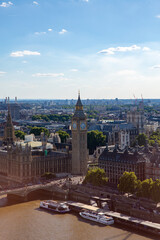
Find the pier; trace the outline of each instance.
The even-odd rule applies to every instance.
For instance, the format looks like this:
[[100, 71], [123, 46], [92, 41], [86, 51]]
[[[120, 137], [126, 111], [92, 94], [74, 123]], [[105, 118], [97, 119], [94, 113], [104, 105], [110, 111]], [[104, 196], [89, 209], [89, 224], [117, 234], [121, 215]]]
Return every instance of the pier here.
[[83, 209], [93, 211], [102, 212], [109, 216], [113, 217], [115, 223], [119, 223], [137, 229], [155, 234], [160, 236], [160, 224], [147, 221], [137, 218], [125, 215], [121, 213], [111, 211], [107, 210], [101, 209], [97, 207], [85, 204], [78, 202], [71, 201], [67, 201], [68, 205], [69, 205], [71, 210], [78, 212], [79, 212]]
[[[30, 201], [36, 199], [60, 199], [65, 201], [68, 200], [67, 202], [71, 210], [75, 212], [79, 212], [83, 209], [89, 210], [92, 211], [102, 212], [109, 216], [113, 217], [115, 223], [121, 224], [135, 229], [151, 233], [160, 236], [160, 224], [149, 221], [144, 220], [117, 212], [111, 211], [107, 209], [101, 209], [102, 205], [101, 203], [105, 202], [109, 203], [111, 199], [105, 198], [100, 198], [95, 196], [91, 196], [87, 194], [81, 193], [81, 194], [75, 191], [69, 190], [65, 190], [56, 185], [52, 183], [50, 183], [46, 185], [41, 184], [41, 185], [25, 187], [23, 188], [10, 191], [7, 195], [8, 200], [11, 200], [11, 202], [19, 202]], [[97, 206], [95, 206], [89, 205], [90, 200], [94, 200], [97, 204]]]

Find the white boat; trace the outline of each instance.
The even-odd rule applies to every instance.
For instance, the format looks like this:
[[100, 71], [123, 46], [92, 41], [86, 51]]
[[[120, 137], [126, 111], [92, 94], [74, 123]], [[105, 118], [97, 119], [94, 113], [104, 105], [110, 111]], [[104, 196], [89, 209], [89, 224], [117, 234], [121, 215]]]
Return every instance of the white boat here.
[[59, 203], [55, 201], [51, 200], [44, 200], [46, 201], [41, 201], [40, 204], [40, 208], [42, 208], [56, 212], [61, 213], [65, 213], [70, 211], [69, 206], [65, 203]]
[[89, 219], [89, 220], [97, 222], [105, 225], [109, 225], [114, 224], [114, 221], [112, 217], [107, 216], [103, 213], [102, 212], [98, 213], [99, 212], [91, 211], [84, 210], [79, 213], [81, 217], [86, 218], [84, 219]]

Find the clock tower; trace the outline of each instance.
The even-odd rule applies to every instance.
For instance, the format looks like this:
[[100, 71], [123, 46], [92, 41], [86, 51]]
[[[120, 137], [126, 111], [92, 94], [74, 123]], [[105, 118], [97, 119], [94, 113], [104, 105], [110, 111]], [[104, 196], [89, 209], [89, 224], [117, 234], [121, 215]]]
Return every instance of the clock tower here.
[[78, 174], [76, 175], [82, 174], [80, 175], [85, 175], [87, 170], [87, 124], [86, 117], [83, 111], [83, 106], [80, 97], [80, 93], [78, 96], [78, 100], [76, 104], [76, 107], [75, 112], [72, 118], [72, 174]]

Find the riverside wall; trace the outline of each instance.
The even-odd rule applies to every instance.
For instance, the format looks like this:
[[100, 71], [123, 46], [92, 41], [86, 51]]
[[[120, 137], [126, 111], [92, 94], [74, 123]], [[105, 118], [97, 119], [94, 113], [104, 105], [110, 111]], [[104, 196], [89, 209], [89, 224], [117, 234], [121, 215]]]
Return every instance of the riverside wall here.
[[113, 190], [109, 189], [108, 191], [101, 189], [95, 188], [90, 186], [76, 185], [77, 186], [72, 186], [68, 189], [65, 190], [57, 187], [47, 188], [31, 190], [27, 192], [21, 191], [18, 192], [14, 191], [7, 194], [7, 198], [9, 202], [21, 202], [34, 200], [39, 199], [51, 199], [70, 200], [83, 203], [90, 204], [90, 200], [96, 197], [97, 206], [101, 208], [101, 202], [102, 198], [110, 200], [108, 201], [109, 209], [113, 211], [122, 213], [131, 216], [136, 217], [153, 222], [160, 223], [160, 215], [156, 204], [152, 202], [146, 200], [146, 201], [136, 198], [128, 198], [127, 196], [123, 196], [118, 194]]

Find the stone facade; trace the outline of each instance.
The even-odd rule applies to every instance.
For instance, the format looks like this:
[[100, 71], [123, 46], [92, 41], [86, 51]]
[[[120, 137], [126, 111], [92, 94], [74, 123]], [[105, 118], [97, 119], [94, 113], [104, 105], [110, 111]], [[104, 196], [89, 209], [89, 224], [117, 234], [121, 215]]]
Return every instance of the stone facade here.
[[4, 130], [4, 135], [3, 142], [6, 144], [13, 144], [13, 143], [15, 140], [14, 128], [13, 125], [10, 111], [10, 107], [8, 110], [8, 114], [7, 119]]
[[154, 147], [149, 147], [147, 143], [146, 143], [145, 147], [141, 147], [137, 146], [134, 148], [127, 148], [124, 150], [119, 149], [117, 145], [114, 150], [109, 150], [108, 147], [103, 151], [99, 158], [98, 163], [99, 167], [104, 169], [106, 173], [106, 176], [109, 178], [109, 182], [116, 184], [119, 182], [119, 179], [125, 171], [131, 172], [135, 172], [136, 176], [141, 180], [152, 178], [153, 180], [160, 179], [160, 150], [157, 145]]
[[121, 130], [119, 133], [119, 141], [120, 149], [124, 149], [125, 147], [130, 146], [130, 132], [127, 130]]
[[86, 117], [83, 111], [83, 107], [79, 95], [78, 99], [75, 112], [72, 118], [72, 156], [70, 153], [70, 148], [65, 146], [65, 151], [57, 150], [56, 146], [52, 149], [46, 149], [47, 141], [46, 137], [43, 134], [41, 137], [42, 144], [42, 148], [34, 149], [29, 146], [29, 143], [25, 144], [15, 143], [14, 129], [10, 112], [10, 109], [8, 112], [7, 122], [6, 122], [4, 138], [4, 145], [0, 149], [0, 175], [8, 181], [23, 182], [28, 182], [32, 180], [38, 180], [45, 172], [64, 173], [68, 173], [85, 175], [87, 170], [87, 158], [88, 154], [87, 147], [87, 124]]
[[154, 148], [152, 148], [152, 153], [148, 148], [148, 155], [150, 156], [150, 160], [146, 163], [146, 173], [145, 171], [146, 177], [147, 179], [152, 178], [153, 180], [160, 179], [160, 149], [159, 149], [157, 144], [156, 143]]
[[135, 172], [135, 173], [138, 178], [138, 179], [143, 180], [145, 179], [145, 163], [146, 161], [144, 156], [140, 154], [136, 151], [134, 152], [130, 152], [127, 148], [124, 150], [119, 149], [116, 145], [114, 150], [109, 150], [107, 146], [106, 148], [100, 156], [98, 162], [99, 167], [104, 169], [108, 178], [110, 183], [117, 184], [118, 184], [119, 180], [119, 179], [125, 171], [131, 172]]
[[133, 109], [127, 112], [127, 121], [128, 123], [132, 123], [137, 129], [138, 130], [138, 134], [140, 133], [144, 133], [144, 125], [145, 121], [144, 116], [144, 110], [140, 108], [137, 108]]
[[65, 172], [69, 173], [71, 170], [71, 156], [69, 153], [65, 152], [59, 152], [51, 150], [32, 150], [27, 144], [24, 148], [20, 145], [21, 146], [15, 145], [17, 146], [11, 145], [0, 150], [0, 175], [5, 177], [4, 178], [9, 181], [22, 182], [28, 182], [32, 180], [36, 180], [40, 178], [45, 172], [52, 172], [56, 173]]
[[87, 124], [86, 117], [83, 111], [83, 107], [82, 103], [80, 99], [80, 95], [79, 94], [78, 99], [76, 106], [76, 109], [74, 114], [72, 118], [72, 174], [78, 174], [85, 175], [87, 170]]
[[42, 143], [42, 147], [37, 149], [33, 149], [27, 144], [19, 142], [15, 142], [16, 139], [14, 133], [14, 129], [10, 112], [10, 107], [8, 111], [7, 121], [5, 125], [3, 143], [4, 143], [0, 150], [0, 177], [7, 181], [12, 182], [28, 182], [32, 180], [37, 180], [46, 172], [63, 173], [61, 172], [71, 173], [71, 155], [68, 148], [64, 150], [67, 150], [63, 152], [61, 151], [57, 151], [55, 147], [52, 149], [46, 149], [47, 142], [47, 138], [43, 133], [41, 137]]

